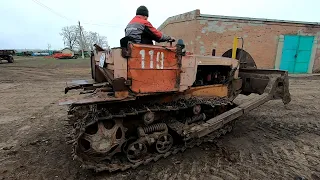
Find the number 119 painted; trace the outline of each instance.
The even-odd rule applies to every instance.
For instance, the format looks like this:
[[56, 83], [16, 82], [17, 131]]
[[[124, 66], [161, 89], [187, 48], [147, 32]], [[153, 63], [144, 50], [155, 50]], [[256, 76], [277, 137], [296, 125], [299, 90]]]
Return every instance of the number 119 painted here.
[[[156, 63], [156, 68], [159, 69], [163, 69], [164, 65], [164, 53], [162, 52], [157, 52]], [[145, 67], [145, 50], [143, 49], [144, 50], [140, 50], [141, 60], [141, 68], [144, 69]], [[154, 69], [153, 63], [154, 65], [153, 61], [154, 57], [154, 52], [153, 50], [149, 50], [149, 53], [148, 53], [150, 57], [150, 68]]]

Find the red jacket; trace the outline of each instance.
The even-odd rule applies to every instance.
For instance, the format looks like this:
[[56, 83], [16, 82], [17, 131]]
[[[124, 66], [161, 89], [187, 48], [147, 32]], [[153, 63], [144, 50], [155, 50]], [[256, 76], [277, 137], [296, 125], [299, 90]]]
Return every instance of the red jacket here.
[[142, 18], [142, 16], [138, 15], [131, 20], [125, 29], [125, 36], [132, 37], [135, 43], [148, 44], [153, 44], [153, 40], [157, 42], [163, 42], [167, 41], [171, 39], [171, 37], [166, 35], [159, 31], [155, 28], [152, 25], [149, 21]]

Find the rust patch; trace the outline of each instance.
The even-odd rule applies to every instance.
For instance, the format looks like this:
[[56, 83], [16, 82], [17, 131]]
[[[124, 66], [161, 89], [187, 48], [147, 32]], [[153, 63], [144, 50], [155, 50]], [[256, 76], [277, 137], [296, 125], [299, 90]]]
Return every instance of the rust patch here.
[[207, 86], [193, 87], [185, 91], [185, 94], [193, 95], [194, 96], [211, 97], [227, 97], [228, 95], [228, 86], [224, 85], [205, 85]]

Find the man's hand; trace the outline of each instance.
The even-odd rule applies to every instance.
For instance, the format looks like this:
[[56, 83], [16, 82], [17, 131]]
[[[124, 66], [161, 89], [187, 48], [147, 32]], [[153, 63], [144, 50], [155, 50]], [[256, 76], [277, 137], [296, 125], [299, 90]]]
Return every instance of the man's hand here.
[[167, 41], [170, 42], [175, 42], [175, 38], [173, 37], [169, 37], [171, 38]]

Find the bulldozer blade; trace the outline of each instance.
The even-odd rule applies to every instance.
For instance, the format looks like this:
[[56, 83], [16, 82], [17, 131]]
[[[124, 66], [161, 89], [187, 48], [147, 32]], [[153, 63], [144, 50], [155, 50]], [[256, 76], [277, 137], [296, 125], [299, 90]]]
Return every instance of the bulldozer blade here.
[[241, 70], [239, 74], [240, 77], [243, 78], [243, 85], [242, 94], [248, 95], [252, 93], [260, 94], [261, 95], [247, 102], [243, 103], [232, 109], [206, 121], [205, 123], [191, 127], [185, 130], [183, 134], [188, 138], [199, 138], [207, 135], [222, 127], [226, 124], [247, 113], [265, 103], [271, 100], [278, 99], [282, 99], [283, 103], [287, 104], [291, 101], [291, 97], [289, 91], [289, 86], [288, 75], [286, 71], [272, 70], [246, 69], [247, 70]]
[[258, 69], [240, 69], [239, 73], [239, 77], [241, 77], [242, 81], [242, 89], [241, 94], [248, 95], [252, 93], [258, 94], [260, 95], [264, 93], [268, 93], [271, 98], [274, 99], [282, 99], [282, 100], [284, 104], [288, 104], [291, 100], [291, 96], [289, 90], [289, 86], [288, 73], [289, 72], [280, 70]]

